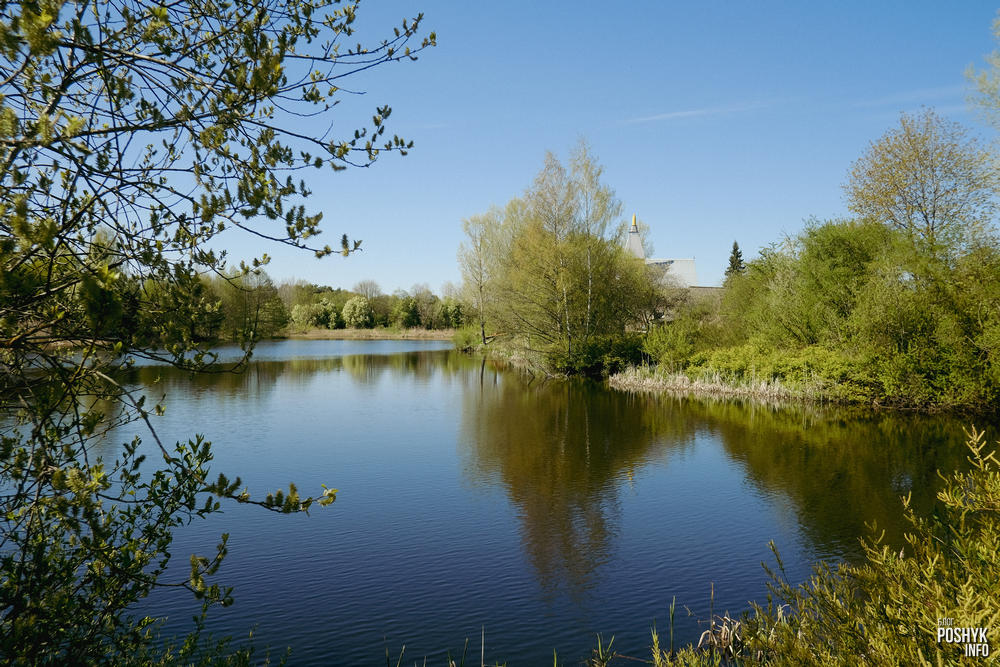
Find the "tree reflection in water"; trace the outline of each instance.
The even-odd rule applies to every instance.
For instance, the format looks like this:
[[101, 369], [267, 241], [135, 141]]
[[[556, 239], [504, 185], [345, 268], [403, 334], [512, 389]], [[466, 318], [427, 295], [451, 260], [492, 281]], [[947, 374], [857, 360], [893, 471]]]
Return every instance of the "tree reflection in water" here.
[[[728, 459], [742, 467], [747, 481], [773, 505], [788, 507], [793, 531], [801, 533], [813, 552], [825, 559], [856, 558], [860, 553], [859, 537], [871, 535], [868, 526], [873, 522], [892, 544], [901, 545], [903, 530], [900, 496], [912, 492], [915, 510], [930, 513], [939, 481], [935, 471], [961, 468], [964, 464], [961, 422], [939, 416], [917, 416], [806, 405], [778, 405], [669, 396], [635, 395], [610, 391], [597, 384], [574, 381], [542, 381], [482, 363], [464, 400], [460, 440], [472, 452], [467, 473], [479, 484], [501, 484], [518, 509], [524, 548], [548, 597], [563, 589], [575, 600], [592, 587], [600, 569], [612, 556], [620, 530], [620, 495], [652, 461], [662, 465], [702, 444], [720, 446]], [[705, 532], [730, 530], [725, 516], [706, 518]], [[692, 498], [689, 506], [662, 507], [664, 516], [692, 511], [698, 499]], [[712, 477], [701, 480], [705, 493], [712, 493]], [[671, 545], [663, 544], [666, 557]]]
[[[242, 475], [251, 489], [264, 489], [278, 475], [305, 488], [331, 482], [344, 492], [335, 508], [298, 521], [274, 521], [233, 507], [218, 525], [178, 537], [178, 554], [210, 548], [224, 530], [235, 540], [225, 583], [235, 585], [240, 601], [214, 630], [237, 635], [258, 618], [263, 604], [270, 608], [265, 644], [295, 643], [296, 659], [323, 665], [333, 641], [343, 643], [344, 661], [364, 665], [388, 629], [418, 651], [437, 651], [468, 625], [494, 633], [499, 657], [532, 664], [552, 651], [583, 656], [597, 631], [616, 635], [616, 645], [637, 655], [648, 642], [648, 624], [662, 617], [672, 596], [705, 618], [709, 585], [715, 583], [717, 610], [739, 611], [765, 594], [760, 559], [768, 559], [767, 540], [774, 537], [795, 580], [805, 579], [812, 559], [854, 557], [872, 519], [898, 545], [902, 529], [899, 496], [911, 490], [917, 511], [930, 511], [938, 481], [934, 471], [964, 465], [961, 419], [617, 393], [595, 383], [542, 381], [460, 353], [374, 343], [343, 345], [336, 341], [289, 341], [262, 348], [244, 373], [191, 376], [163, 366], [135, 369], [128, 381], [146, 385], [150, 400], [167, 394], [167, 414], [156, 421], [164, 437], [191, 435], [192, 424], [216, 440], [219, 468]], [[678, 637], [696, 640], [703, 629], [687, 617], [677, 618]], [[163, 598], [154, 611], [190, 619], [189, 609]], [[329, 599], [337, 599], [340, 611], [329, 618]]]
[[[700, 447], [714, 447], [742, 471], [743, 481], [773, 507], [785, 508], [790, 531], [803, 537], [809, 552], [831, 560], [856, 557], [860, 552], [858, 537], [869, 535], [867, 524], [874, 522], [892, 544], [900, 545], [903, 529], [899, 497], [911, 491], [917, 512], [931, 512], [939, 482], [935, 471], [964, 467], [962, 421], [951, 418], [840, 409], [809, 405], [781, 405], [621, 393], [584, 381], [542, 381], [494, 363], [445, 350], [252, 361], [243, 373], [222, 372], [192, 376], [161, 365], [134, 369], [127, 381], [144, 386], [151, 397], [178, 392], [212, 392], [218, 419], [229, 401], [265, 400], [275, 387], [293, 384], [308, 387], [332, 373], [346, 373], [357, 391], [393, 388], [401, 379], [462, 384], [458, 438], [466, 477], [477, 485], [503, 488], [518, 514], [522, 546], [546, 599], [567, 595], [576, 603], [592, 590], [622, 541], [622, 499], [626, 493], [642, 490], [644, 469], [652, 465], [672, 467]], [[667, 526], [674, 518], [698, 512], [699, 497], [680, 502], [665, 502], [659, 515]], [[705, 518], [704, 533], [734, 531], [739, 515]], [[697, 476], [698, 493], [713, 494], [716, 482], [709, 469], [693, 468], [683, 474]], [[665, 557], [670, 555], [671, 544], [662, 544]]]

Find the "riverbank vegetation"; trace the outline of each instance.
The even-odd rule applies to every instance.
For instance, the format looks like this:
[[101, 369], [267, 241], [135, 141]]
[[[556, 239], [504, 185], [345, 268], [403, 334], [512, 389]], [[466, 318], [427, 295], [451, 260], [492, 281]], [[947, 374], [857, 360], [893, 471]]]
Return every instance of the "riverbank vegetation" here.
[[551, 154], [530, 188], [519, 198], [464, 221], [466, 239], [458, 252], [470, 325], [454, 339], [461, 349], [485, 348], [550, 373], [612, 375], [612, 385], [624, 389], [682, 391], [819, 400], [904, 408], [994, 411], [1000, 392], [1000, 245], [994, 224], [1000, 183], [990, 151], [965, 129], [928, 109], [905, 115], [856, 162], [844, 190], [853, 219], [808, 222], [801, 232], [762, 249], [757, 257], [747, 262], [735, 241], [722, 289], [706, 295], [670, 284], [663, 275], [623, 250], [622, 204], [602, 179], [602, 170], [583, 143], [573, 152], [567, 169]]
[[761, 250], [759, 256], [728, 275], [716, 308], [682, 307], [647, 333], [642, 346], [657, 369], [635, 370], [614, 379], [621, 388], [695, 388], [751, 394], [760, 391], [827, 400], [930, 409], [994, 410], [1000, 388], [1000, 243], [992, 226], [1000, 184], [987, 151], [962, 128], [927, 109], [916, 116], [902, 115], [900, 126], [883, 136], [855, 165], [845, 191], [857, 219], [809, 222], [801, 233]]
[[[818, 665], [890, 664], [923, 665], [959, 664], [966, 654], [966, 644], [977, 645], [983, 657], [996, 651], [996, 628], [1000, 620], [1000, 461], [981, 431], [968, 432], [970, 471], [943, 475], [944, 487], [938, 494], [938, 511], [928, 517], [917, 515], [910, 506], [908, 496], [902, 499], [902, 510], [910, 527], [903, 550], [888, 547], [875, 526], [872, 535], [863, 543], [864, 559], [858, 564], [816, 565], [809, 581], [801, 585], [785, 579], [780, 557], [773, 543], [776, 565], [766, 569], [771, 580], [768, 600], [740, 616], [718, 615], [706, 620], [707, 627], [697, 644], [674, 649], [672, 638], [667, 646], [654, 628], [651, 638], [651, 662], [655, 665]], [[637, 657], [620, 655], [599, 643], [588, 665], [630, 664]], [[941, 637], [940, 629], [986, 629], [982, 640], [956, 641]]]
[[845, 190], [854, 219], [809, 222], [801, 232], [763, 249], [747, 263], [735, 242], [725, 283], [718, 293], [694, 299], [692, 291], [674, 286], [622, 249], [621, 203], [601, 180], [601, 169], [582, 144], [573, 155], [568, 170], [552, 155], [524, 196], [465, 221], [466, 240], [459, 252], [468, 311], [474, 324], [455, 339], [460, 348], [486, 347], [533, 363], [551, 373], [615, 374], [612, 385], [628, 389], [657, 389], [786, 397], [922, 409], [993, 410], [1000, 391], [1000, 246], [993, 223], [1000, 184], [989, 152], [962, 127], [928, 110], [901, 117], [900, 125], [878, 140], [855, 165]]

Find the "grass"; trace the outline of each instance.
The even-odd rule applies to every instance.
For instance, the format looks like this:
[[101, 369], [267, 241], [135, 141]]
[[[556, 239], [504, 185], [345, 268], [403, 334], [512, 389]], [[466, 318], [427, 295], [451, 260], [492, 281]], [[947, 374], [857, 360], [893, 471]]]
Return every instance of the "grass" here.
[[[466, 660], [468, 655], [469, 639], [466, 638], [462, 653], [458, 662], [452, 657], [450, 651], [448, 652], [445, 667], [466, 667]], [[386, 667], [402, 667], [405, 650], [405, 645], [403, 645], [394, 666], [391, 660], [388, 646], [385, 650]], [[486, 667], [485, 658], [485, 628], [483, 628], [481, 636], [480, 667]], [[422, 662], [414, 662], [415, 667], [420, 667], [418, 666], [427, 667], [427, 657], [423, 657]], [[493, 667], [501, 667], [507, 663], [495, 663]], [[474, 667], [470, 663], [469, 667]]]

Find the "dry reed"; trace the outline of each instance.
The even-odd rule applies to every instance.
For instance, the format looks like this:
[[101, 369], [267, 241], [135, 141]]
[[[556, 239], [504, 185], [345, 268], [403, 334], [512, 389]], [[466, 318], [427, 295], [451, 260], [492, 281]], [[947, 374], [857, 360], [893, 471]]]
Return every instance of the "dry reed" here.
[[792, 400], [819, 400], [821, 395], [817, 388], [807, 387], [794, 387], [773, 379], [759, 379], [739, 380], [725, 377], [719, 373], [705, 374], [694, 378], [682, 373], [663, 374], [647, 367], [632, 367], [609, 377], [608, 382], [610, 387], [624, 391], [639, 393], [668, 393], [717, 397], [743, 397], [769, 401]]

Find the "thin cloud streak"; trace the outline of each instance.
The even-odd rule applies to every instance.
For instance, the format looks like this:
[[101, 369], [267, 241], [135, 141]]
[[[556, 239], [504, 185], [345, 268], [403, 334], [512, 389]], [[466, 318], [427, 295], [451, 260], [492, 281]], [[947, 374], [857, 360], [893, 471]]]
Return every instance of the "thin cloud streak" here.
[[769, 104], [761, 103], [752, 103], [748, 104], [729, 106], [675, 111], [648, 116], [630, 119], [625, 121], [626, 124], [632, 124], [673, 120], [677, 119], [718, 115], [750, 111], [770, 106]]
[[[910, 106], [891, 110], [887, 109], [877, 110], [866, 114], [866, 117], [877, 119], [891, 125], [897, 123], [901, 113], [918, 114], [923, 106], [911, 105]], [[951, 105], [929, 107], [938, 115], [952, 120], [956, 117], [974, 116], [975, 110], [966, 104], [954, 104]]]
[[903, 104], [908, 105], [916, 103], [926, 104], [933, 100], [964, 97], [968, 89], [966, 85], [953, 85], [950, 86], [903, 91], [872, 99], [859, 101], [853, 104], [853, 108], [864, 108]]

